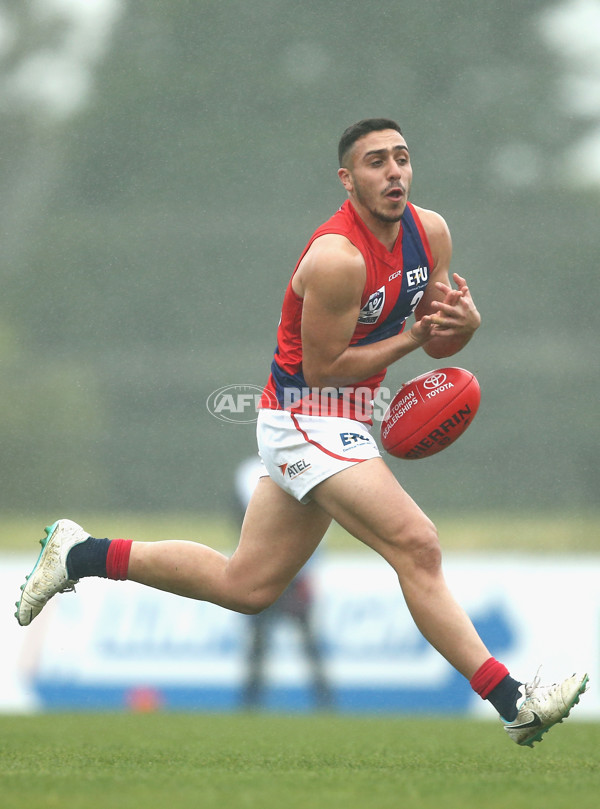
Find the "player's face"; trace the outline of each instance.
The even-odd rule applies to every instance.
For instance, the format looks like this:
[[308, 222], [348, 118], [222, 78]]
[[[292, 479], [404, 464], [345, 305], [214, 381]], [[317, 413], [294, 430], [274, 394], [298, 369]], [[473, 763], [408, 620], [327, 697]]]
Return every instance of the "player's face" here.
[[412, 180], [412, 169], [408, 150], [404, 137], [394, 130], [383, 130], [365, 135], [356, 142], [350, 154], [348, 166], [340, 169], [338, 173], [343, 184], [355, 203], [367, 213], [381, 222], [390, 223], [399, 221], [405, 209]]

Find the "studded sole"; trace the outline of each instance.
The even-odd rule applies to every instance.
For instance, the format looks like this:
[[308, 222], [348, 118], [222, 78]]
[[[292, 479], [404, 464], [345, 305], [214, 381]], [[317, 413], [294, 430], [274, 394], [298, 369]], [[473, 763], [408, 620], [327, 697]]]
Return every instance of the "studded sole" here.
[[[20, 587], [22, 595], [27, 585], [27, 582], [36, 571], [44, 554], [47, 544], [53, 535], [58, 525], [58, 520], [52, 524], [44, 528], [46, 536], [39, 540], [39, 544], [42, 546], [34, 566], [30, 573], [25, 578], [25, 582]], [[25, 624], [21, 624], [19, 617], [19, 613], [22, 605], [23, 595], [21, 597], [15, 604], [16, 608], [15, 616], [20, 625], [28, 625], [31, 623], [31, 619]]]
[[536, 742], [543, 742], [543, 735], [556, 725], [562, 723], [565, 719], [569, 717], [572, 708], [580, 702], [580, 696], [586, 691], [589, 678], [586, 673], [577, 693], [571, 702], [565, 714], [556, 722], [546, 727], [529, 740], [520, 743], [521, 746], [527, 746], [532, 748]]

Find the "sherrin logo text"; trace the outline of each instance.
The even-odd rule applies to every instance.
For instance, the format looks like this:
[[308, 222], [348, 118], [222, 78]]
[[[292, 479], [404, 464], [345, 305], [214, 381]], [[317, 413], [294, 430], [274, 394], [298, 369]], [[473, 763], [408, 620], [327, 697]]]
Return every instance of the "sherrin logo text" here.
[[422, 457], [424, 453], [434, 445], [445, 446], [451, 442], [451, 434], [461, 425], [464, 429], [468, 425], [472, 417], [472, 412], [470, 404], [466, 403], [460, 408], [449, 418], [444, 420], [423, 439], [414, 446], [405, 456], [408, 459], [416, 459]]

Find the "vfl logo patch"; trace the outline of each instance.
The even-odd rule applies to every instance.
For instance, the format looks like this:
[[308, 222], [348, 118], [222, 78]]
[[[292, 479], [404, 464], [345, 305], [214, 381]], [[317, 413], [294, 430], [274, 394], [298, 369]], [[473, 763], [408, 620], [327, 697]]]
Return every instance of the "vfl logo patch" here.
[[279, 466], [283, 475], [287, 474], [290, 479], [293, 479], [298, 476], [311, 467], [311, 464], [306, 462], [304, 459], [298, 461], [291, 464], [285, 463]]
[[383, 286], [378, 290], [371, 294], [365, 305], [361, 308], [358, 319], [358, 323], [365, 324], [372, 324], [377, 322], [383, 310], [385, 302], [385, 286]]

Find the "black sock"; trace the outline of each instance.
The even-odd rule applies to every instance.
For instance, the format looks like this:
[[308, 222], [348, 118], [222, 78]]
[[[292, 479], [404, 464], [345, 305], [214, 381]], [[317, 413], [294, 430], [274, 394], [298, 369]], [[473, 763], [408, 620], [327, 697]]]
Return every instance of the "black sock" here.
[[74, 546], [69, 552], [67, 556], [67, 570], [70, 580], [76, 580], [90, 576], [95, 576], [107, 578], [106, 562], [110, 540], [106, 538], [101, 539], [90, 537], [88, 539]]
[[502, 718], [509, 722], [513, 721], [516, 717], [518, 712], [517, 703], [522, 697], [519, 687], [523, 684], [514, 679], [508, 674], [488, 695], [486, 698], [494, 707], [498, 712]]

